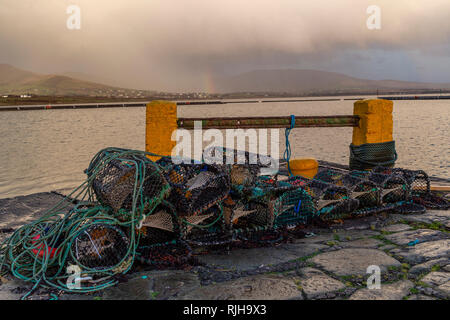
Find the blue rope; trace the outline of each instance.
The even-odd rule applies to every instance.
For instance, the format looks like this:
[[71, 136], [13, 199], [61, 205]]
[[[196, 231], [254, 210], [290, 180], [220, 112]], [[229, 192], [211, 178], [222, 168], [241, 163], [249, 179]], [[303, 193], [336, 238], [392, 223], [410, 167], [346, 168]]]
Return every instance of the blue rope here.
[[291, 149], [289, 138], [290, 132], [295, 126], [295, 116], [293, 115], [291, 115], [291, 123], [290, 128], [286, 128], [285, 131], [285, 142], [286, 146], [285, 151], [283, 156], [285, 161], [287, 162], [287, 166], [289, 174], [289, 175], [293, 175], [292, 174], [290, 167]]

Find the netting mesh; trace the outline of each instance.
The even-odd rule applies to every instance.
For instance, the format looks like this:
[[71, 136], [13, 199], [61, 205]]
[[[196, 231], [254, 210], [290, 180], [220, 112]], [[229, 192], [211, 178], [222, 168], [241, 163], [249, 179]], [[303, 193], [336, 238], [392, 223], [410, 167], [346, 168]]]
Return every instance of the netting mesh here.
[[304, 189], [299, 188], [294, 190], [288, 191], [274, 201], [273, 205], [275, 218], [274, 225], [278, 227], [283, 226], [291, 227], [300, 224], [306, 224], [311, 222], [318, 215], [313, 197]]
[[357, 216], [372, 213], [371, 210], [375, 208], [380, 208], [382, 204], [381, 201], [381, 190], [374, 182], [367, 179], [368, 175], [362, 177], [346, 172], [322, 167], [314, 178], [316, 179], [348, 188], [350, 192], [350, 197], [354, 199], [358, 200], [358, 208], [351, 214]]
[[341, 219], [347, 216], [358, 207], [359, 203], [357, 199], [350, 198], [351, 192], [347, 187], [332, 184], [316, 179], [310, 179], [300, 176], [289, 177], [288, 182], [293, 185], [302, 187], [314, 200], [316, 204], [316, 216], [323, 220], [332, 220]]
[[393, 174], [401, 176], [408, 184], [412, 194], [413, 195], [419, 196], [430, 193], [430, 180], [428, 176], [424, 171], [420, 170], [411, 170], [400, 168], [390, 168], [382, 167], [378, 166], [373, 169], [373, 172], [378, 172], [384, 174], [391, 175]]
[[142, 220], [140, 228], [136, 230], [137, 233], [140, 237], [139, 246], [149, 246], [160, 243], [165, 243], [179, 239], [180, 229], [176, 212], [172, 206], [171, 206], [165, 202], [155, 209], [154, 212], [147, 216]]
[[229, 242], [230, 240], [227, 235], [223, 212], [224, 212], [222, 205], [221, 204], [212, 207], [200, 214], [183, 217], [180, 218], [182, 237], [184, 239], [189, 243], [197, 245], [217, 245], [223, 243]]
[[166, 178], [172, 189], [169, 196], [168, 201], [174, 205], [179, 216], [189, 216], [199, 214], [212, 207], [224, 199], [229, 194], [230, 188], [230, 179], [227, 171], [223, 166], [219, 166], [203, 164], [171, 164], [166, 160], [167, 165], [164, 170]]
[[431, 185], [429, 176], [425, 172], [421, 170], [411, 170], [400, 168], [389, 168], [378, 166], [372, 171], [377, 172], [385, 174], [395, 174], [400, 176], [407, 181], [412, 198], [414, 203], [425, 207], [431, 209], [435, 209], [446, 210], [450, 208], [450, 201], [442, 197], [432, 194], [430, 186]]
[[257, 231], [268, 229], [273, 226], [274, 217], [274, 213], [273, 202], [265, 203], [254, 202], [241, 203], [233, 209], [232, 222], [231, 226], [234, 233], [248, 232], [252, 230]]

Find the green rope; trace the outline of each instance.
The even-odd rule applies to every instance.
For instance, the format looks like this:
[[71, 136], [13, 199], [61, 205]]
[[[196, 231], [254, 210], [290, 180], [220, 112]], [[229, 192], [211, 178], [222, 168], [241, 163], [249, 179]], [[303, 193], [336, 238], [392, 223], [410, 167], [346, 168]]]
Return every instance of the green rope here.
[[[88, 178], [68, 195], [54, 206], [42, 217], [16, 230], [11, 237], [5, 240], [0, 246], [0, 270], [1, 274], [9, 272], [15, 277], [24, 281], [33, 283], [32, 289], [21, 298], [25, 299], [40, 286], [47, 288], [52, 288], [69, 292], [86, 293], [100, 290], [115, 285], [118, 281], [113, 277], [117, 273], [117, 269], [124, 268], [120, 273], [125, 273], [129, 271], [135, 258], [140, 239], [136, 234], [135, 230], [145, 215], [151, 214], [167, 193], [169, 187], [162, 188], [159, 195], [151, 199], [144, 199], [143, 192], [143, 187], [146, 176], [145, 165], [152, 162], [146, 156], [157, 156], [147, 152], [114, 148], [107, 148], [99, 152], [92, 160], [87, 170]], [[66, 268], [70, 262], [81, 265], [71, 251], [73, 241], [88, 228], [99, 224], [124, 227], [129, 229], [129, 245], [123, 258], [114, 266], [106, 267], [100, 270], [84, 266], [82, 271], [83, 277], [101, 275], [101, 280], [93, 285], [85, 286], [81, 289], [69, 289], [66, 283], [69, 276], [66, 272]], [[100, 205], [94, 205], [96, 201], [92, 184], [97, 174], [112, 160], [125, 161], [135, 167], [135, 178], [132, 196], [132, 205], [126, 221], [118, 220], [110, 208]], [[68, 199], [74, 199], [79, 202], [70, 210], [71, 203]], [[154, 174], [159, 172], [159, 167], [154, 163], [155, 170]]]
[[351, 170], [367, 170], [377, 166], [383, 166], [390, 167], [394, 165], [398, 157], [395, 147], [395, 141], [389, 141], [391, 142], [377, 143], [370, 143], [357, 146], [350, 144], [350, 161], [349, 165]]
[[285, 146], [286, 144], [285, 151], [283, 157], [284, 159], [287, 163], [287, 168], [290, 176], [291, 175], [292, 176], [293, 175], [290, 168], [291, 148], [289, 137], [291, 131], [295, 126], [295, 116], [293, 115], [291, 115], [291, 121], [290, 128], [286, 128], [285, 131]]

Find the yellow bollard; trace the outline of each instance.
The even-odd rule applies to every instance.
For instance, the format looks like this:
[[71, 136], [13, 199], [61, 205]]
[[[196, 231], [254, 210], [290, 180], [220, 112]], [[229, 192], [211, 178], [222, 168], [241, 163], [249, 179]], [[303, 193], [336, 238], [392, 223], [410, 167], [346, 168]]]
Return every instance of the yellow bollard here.
[[289, 162], [289, 164], [291, 171], [293, 175], [299, 175], [308, 178], [312, 179], [317, 173], [318, 171], [318, 161], [315, 159], [294, 159]]
[[375, 99], [373, 100], [363, 100], [355, 102], [354, 107], [354, 115], [358, 115], [360, 119], [359, 127], [355, 127], [353, 131], [353, 137], [352, 144], [356, 146], [369, 143], [381, 143], [393, 141], [393, 119], [392, 115], [393, 109], [393, 102], [388, 100]]
[[[176, 141], [171, 141], [172, 132], [178, 128], [177, 121], [177, 103], [166, 101], [153, 101], [148, 103], [146, 109], [146, 151], [163, 156], [170, 156], [172, 151], [176, 144]], [[156, 161], [161, 157], [150, 157], [151, 160]]]
[[392, 115], [393, 109], [393, 102], [386, 100], [375, 100], [364, 100], [355, 102], [354, 107], [354, 114], [360, 117], [359, 126], [353, 129], [353, 138], [350, 147], [350, 151], [349, 166], [351, 170], [370, 170], [377, 166], [385, 166], [390, 167], [394, 166], [397, 159], [397, 154], [395, 148], [395, 141], [393, 141], [393, 119]]

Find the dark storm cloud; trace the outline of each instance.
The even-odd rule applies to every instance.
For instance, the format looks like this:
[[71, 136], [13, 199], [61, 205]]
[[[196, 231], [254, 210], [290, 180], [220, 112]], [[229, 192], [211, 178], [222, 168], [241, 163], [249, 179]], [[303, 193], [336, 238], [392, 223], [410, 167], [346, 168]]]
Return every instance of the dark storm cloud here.
[[[258, 68], [315, 67], [333, 68], [329, 61], [339, 60], [340, 69], [351, 69], [355, 60], [372, 60], [365, 52], [372, 50], [400, 51], [407, 52], [412, 50], [426, 54], [448, 56], [449, 51], [432, 48], [449, 43], [450, 35], [449, 15], [450, 4], [449, 0], [369, 0], [341, 0], [337, 1], [321, 0], [270, 0], [117, 0], [113, 1], [101, 0], [0, 0], [0, 63], [8, 63], [21, 67], [43, 72], [75, 71], [99, 75], [130, 87], [149, 88], [172, 90], [204, 89], [214, 75], [232, 73]], [[81, 6], [82, 30], [72, 31], [66, 28], [66, 7], [72, 3]], [[366, 26], [367, 15], [366, 10], [369, 5], [379, 5], [382, 10], [382, 30], [369, 31]]]

